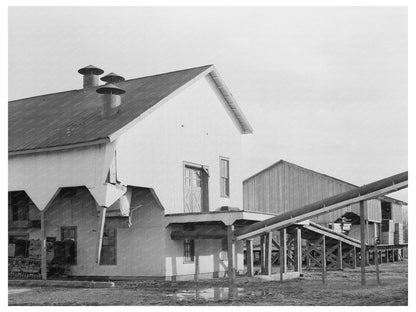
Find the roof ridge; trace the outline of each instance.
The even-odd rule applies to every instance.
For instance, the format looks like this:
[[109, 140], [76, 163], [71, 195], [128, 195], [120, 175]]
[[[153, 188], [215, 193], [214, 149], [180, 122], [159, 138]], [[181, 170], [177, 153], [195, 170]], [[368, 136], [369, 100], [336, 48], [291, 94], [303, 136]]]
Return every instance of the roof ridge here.
[[[208, 65], [198, 66], [184, 69], [171, 71], [169, 72], [165, 72], [157, 74], [139, 77], [135, 78], [127, 79], [123, 82], [119, 82], [119, 84], [123, 84], [123, 83], [135, 80], [153, 77], [158, 76], [175, 73], [180, 72], [202, 68], [206, 67], [207, 68], [208, 68], [215, 65], [211, 64], [210, 64]], [[74, 92], [86, 90], [83, 88], [79, 88], [81, 89], [75, 89], [63, 91], [54, 92], [45, 94], [31, 96], [23, 98], [21, 98], [9, 101], [7, 102], [10, 103], [20, 101], [28, 99], [31, 99], [44, 96], [54, 95], [62, 93], [70, 92]], [[100, 85], [98, 86], [90, 87], [89, 89], [101, 87], [105, 85]]]
[[197, 66], [195, 67], [178, 70], [171, 71], [167, 72], [145, 76], [134, 78], [124, 80], [126, 81], [120, 82], [121, 83], [122, 83], [134, 80], [148, 78], [158, 76], [175, 73], [180, 72], [197, 69], [206, 67], [207, 68], [208, 68], [215, 65], [212, 64], [208, 64], [210, 65]]

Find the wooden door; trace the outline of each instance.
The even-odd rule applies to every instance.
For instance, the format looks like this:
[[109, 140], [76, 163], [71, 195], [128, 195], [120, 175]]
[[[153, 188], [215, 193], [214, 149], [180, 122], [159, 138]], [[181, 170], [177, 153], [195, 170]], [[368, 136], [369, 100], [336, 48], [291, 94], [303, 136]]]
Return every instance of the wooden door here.
[[202, 212], [204, 206], [204, 184], [206, 180], [204, 177], [203, 170], [199, 168], [189, 167], [191, 166], [185, 166], [185, 188], [184, 192], [185, 200], [184, 198], [185, 204], [185, 212]]

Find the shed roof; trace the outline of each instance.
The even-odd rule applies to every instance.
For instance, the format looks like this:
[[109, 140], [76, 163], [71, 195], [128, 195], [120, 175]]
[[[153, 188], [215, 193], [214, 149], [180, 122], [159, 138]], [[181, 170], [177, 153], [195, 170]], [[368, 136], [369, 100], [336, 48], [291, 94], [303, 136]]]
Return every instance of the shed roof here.
[[[244, 180], [243, 183], [266, 171], [267, 171], [272, 168], [279, 165], [286, 164], [296, 169], [300, 170], [304, 170], [313, 174], [315, 174], [326, 178], [331, 180], [340, 182], [340, 183], [348, 185], [355, 188], [360, 187], [358, 186], [353, 184], [337, 178], [315, 171], [281, 159], [281, 160], [278, 161], [249, 177]], [[394, 203], [401, 205], [407, 205], [407, 202], [406, 202], [393, 198], [383, 195], [378, 198], [378, 199], [389, 202]]]
[[9, 147], [9, 155], [19, 154], [64, 147], [99, 143], [112, 141], [121, 133], [153, 108], [172, 96], [197, 79], [209, 75], [216, 85], [240, 127], [241, 133], [251, 133], [252, 129], [232, 96], [221, 80], [213, 79], [219, 76], [212, 64], [198, 67], [161, 74], [128, 80], [116, 84], [127, 92], [122, 95], [122, 110], [111, 118], [104, 118], [96, 111], [100, 109], [103, 99], [96, 91], [97, 87], [62, 92], [32, 97], [9, 102]]

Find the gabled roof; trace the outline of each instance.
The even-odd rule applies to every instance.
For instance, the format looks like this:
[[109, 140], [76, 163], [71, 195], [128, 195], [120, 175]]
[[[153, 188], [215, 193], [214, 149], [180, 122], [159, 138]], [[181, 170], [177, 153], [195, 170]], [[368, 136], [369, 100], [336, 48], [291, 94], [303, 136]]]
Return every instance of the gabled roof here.
[[9, 102], [9, 155], [93, 144], [113, 141], [123, 132], [136, 122], [155, 109], [165, 101], [199, 78], [209, 75], [214, 82], [240, 128], [241, 133], [251, 133], [253, 130], [229, 91], [221, 80], [213, 65], [199, 67], [118, 82], [117, 86], [127, 91], [122, 96], [122, 110], [111, 118], [102, 117], [98, 110], [101, 105], [102, 98], [96, 92], [97, 87], [55, 93], [17, 100]]
[[[296, 169], [301, 170], [307, 171], [307, 172], [321, 176], [334, 181], [337, 181], [343, 184], [351, 186], [352, 188], [356, 188], [360, 186], [358, 186], [353, 184], [334, 177], [315, 171], [295, 164], [282, 159], [278, 161], [247, 178], [243, 181], [243, 183], [266, 171], [267, 171], [272, 168], [279, 165], [286, 164]], [[401, 205], [407, 205], [407, 203], [403, 201], [396, 199], [384, 195], [379, 197], [378, 198], [378, 199], [392, 203], [395, 203]]]

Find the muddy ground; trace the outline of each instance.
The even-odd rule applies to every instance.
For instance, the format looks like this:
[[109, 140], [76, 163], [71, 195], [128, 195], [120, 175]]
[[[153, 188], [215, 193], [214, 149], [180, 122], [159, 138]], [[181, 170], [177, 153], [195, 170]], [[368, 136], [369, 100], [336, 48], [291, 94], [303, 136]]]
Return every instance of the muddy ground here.
[[408, 265], [407, 261], [396, 263], [380, 265], [380, 273], [381, 285], [377, 286], [374, 266], [367, 267], [367, 286], [361, 286], [360, 268], [355, 270], [333, 271], [328, 272], [327, 283], [323, 286], [320, 272], [304, 272], [303, 276], [299, 279], [282, 282], [276, 281], [249, 281], [243, 277], [238, 277], [233, 285], [223, 279], [195, 282], [137, 281], [117, 282], [117, 287], [112, 289], [40, 288], [25, 288], [9, 287], [9, 305], [278, 305], [283, 306], [294, 305], [336, 305], [381, 306], [397, 305], [402, 306], [408, 304]]

